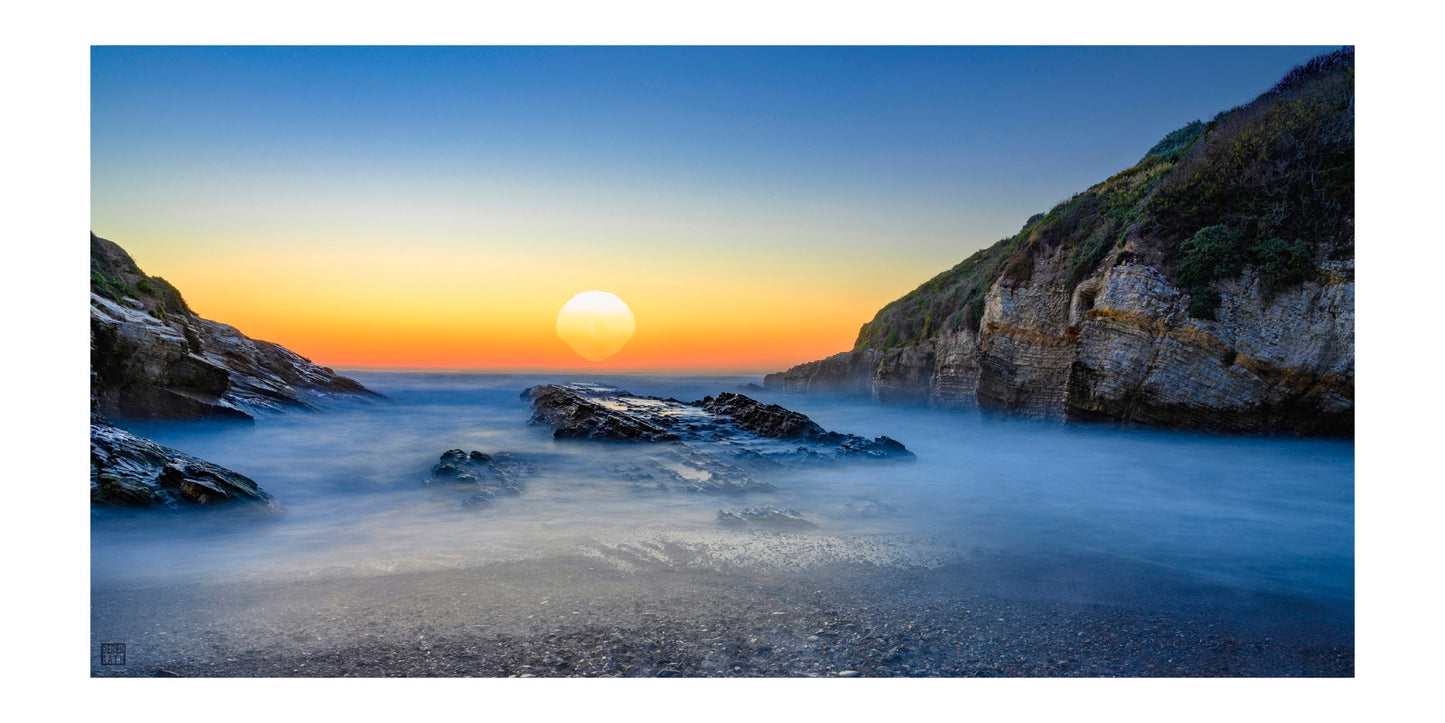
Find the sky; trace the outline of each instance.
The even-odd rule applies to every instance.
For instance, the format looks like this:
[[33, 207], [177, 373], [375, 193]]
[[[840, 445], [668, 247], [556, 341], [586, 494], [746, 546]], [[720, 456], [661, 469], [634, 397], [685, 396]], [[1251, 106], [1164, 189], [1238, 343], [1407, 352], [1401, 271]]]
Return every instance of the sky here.
[[[877, 310], [975, 251], [1017, 231], [1026, 219], [1133, 164], [1168, 131], [1246, 102], [1326, 47], [94, 47], [91, 51], [91, 230], [127, 249], [145, 272], [172, 281], [196, 312], [333, 367], [765, 373], [846, 350]], [[557, 313], [572, 296], [593, 289], [617, 295], [635, 314], [635, 333], [618, 354], [601, 362], [585, 360], [556, 335]]]

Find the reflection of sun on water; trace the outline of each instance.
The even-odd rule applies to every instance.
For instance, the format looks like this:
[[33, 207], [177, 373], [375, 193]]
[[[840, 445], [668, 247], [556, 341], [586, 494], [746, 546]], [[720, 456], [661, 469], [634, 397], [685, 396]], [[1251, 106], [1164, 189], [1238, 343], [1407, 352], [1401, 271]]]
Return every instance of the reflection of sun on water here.
[[589, 361], [601, 361], [616, 354], [631, 338], [635, 330], [635, 319], [629, 307], [618, 297], [610, 293], [601, 291], [588, 291], [578, 294], [568, 301], [559, 312], [556, 323], [557, 334], [580, 356]]

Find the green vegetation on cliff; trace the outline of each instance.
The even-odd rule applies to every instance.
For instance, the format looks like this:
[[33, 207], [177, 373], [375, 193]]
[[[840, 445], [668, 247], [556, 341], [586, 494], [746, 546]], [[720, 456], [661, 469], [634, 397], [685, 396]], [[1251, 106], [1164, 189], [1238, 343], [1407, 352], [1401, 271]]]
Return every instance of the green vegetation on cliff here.
[[854, 350], [889, 348], [923, 340], [941, 331], [955, 331], [965, 326], [977, 330], [983, 312], [984, 298], [988, 284], [997, 277], [1004, 264], [1023, 241], [1032, 226], [1027, 224], [1019, 234], [1001, 240], [989, 248], [978, 251], [951, 269], [936, 276], [906, 296], [891, 303], [878, 312], [873, 321], [862, 326]]
[[149, 313], [163, 320], [170, 314], [188, 316], [193, 314], [178, 290], [163, 278], [145, 275], [119, 246], [91, 233], [91, 292], [119, 303], [126, 297], [138, 300]]
[[1159, 251], [1163, 264], [1195, 299], [1189, 312], [1197, 318], [1213, 318], [1218, 296], [1207, 285], [1212, 281], [1237, 276], [1247, 265], [1256, 267], [1268, 292], [1284, 288], [1314, 276], [1320, 258], [1342, 259], [1353, 256], [1354, 151], [1353, 136], [1353, 50], [1344, 48], [1295, 69], [1276, 86], [1252, 102], [1214, 118], [1203, 141], [1186, 153], [1146, 206], [1149, 217], [1148, 237]]
[[[1207, 123], [1196, 120], [1167, 135], [1135, 165], [1030, 219], [1018, 233], [978, 252], [885, 307], [860, 330], [854, 349], [882, 349], [917, 343], [943, 332], [978, 330], [988, 289], [996, 283], [1031, 284], [1037, 260], [1048, 258], [1059, 272], [1048, 280], [1071, 289], [1111, 258], [1142, 257], [1172, 278], [1192, 296], [1190, 315], [1212, 319], [1221, 297], [1209, 284], [1256, 268], [1267, 291], [1282, 289], [1314, 277], [1321, 260], [1350, 258], [1353, 254], [1353, 115], [1354, 49], [1344, 48], [1301, 65], [1254, 101], [1219, 115]], [[1132, 242], [1130, 257], [1114, 254]]]

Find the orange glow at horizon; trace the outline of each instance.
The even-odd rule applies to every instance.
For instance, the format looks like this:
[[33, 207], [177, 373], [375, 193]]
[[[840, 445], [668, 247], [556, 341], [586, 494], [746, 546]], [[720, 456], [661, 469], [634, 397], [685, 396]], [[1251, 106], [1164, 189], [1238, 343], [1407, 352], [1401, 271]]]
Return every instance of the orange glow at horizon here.
[[[565, 264], [549, 259], [452, 247], [416, 246], [399, 253], [383, 247], [312, 244], [284, 249], [235, 248], [222, 252], [173, 254], [158, 268], [144, 248], [133, 254], [144, 272], [163, 277], [178, 287], [196, 314], [235, 327], [252, 338], [278, 343], [317, 363], [335, 368], [709, 372], [768, 373], [850, 349], [861, 325], [911, 281], [879, 276], [891, 289], [830, 261], [777, 259], [766, 265], [720, 257], [701, 262], [691, 258], [650, 259], [648, 264], [604, 255]], [[636, 319], [634, 335], [614, 354], [600, 361], [586, 361], [557, 335], [558, 310], [581, 289], [607, 288], [626, 301]]]

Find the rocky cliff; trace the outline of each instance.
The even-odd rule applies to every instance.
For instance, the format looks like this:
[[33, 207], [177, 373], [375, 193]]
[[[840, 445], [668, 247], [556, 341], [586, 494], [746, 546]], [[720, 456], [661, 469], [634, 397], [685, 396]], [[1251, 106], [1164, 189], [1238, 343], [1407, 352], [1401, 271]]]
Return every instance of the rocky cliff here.
[[328, 394], [374, 394], [361, 385], [276, 344], [251, 339], [234, 328], [195, 315], [175, 288], [162, 279], [145, 275], [119, 245], [91, 234], [91, 386], [93, 411], [115, 419], [185, 419], [214, 418], [251, 419], [256, 412], [315, 408], [311, 401]]
[[869, 395], [883, 403], [912, 403], [1062, 421], [1098, 420], [1233, 432], [1348, 436], [1353, 434], [1354, 357], [1353, 148], [1353, 50], [1347, 48], [1302, 65], [1253, 102], [1169, 134], [1136, 164], [1028, 221], [1019, 233], [973, 255], [885, 308], [861, 330], [854, 349], [766, 377], [765, 386], [792, 392], [834, 392]]
[[145, 275], [120, 246], [91, 234], [91, 495], [93, 506], [186, 506], [248, 501], [275, 508], [271, 498], [246, 476], [155, 443], [114, 426], [108, 418], [142, 420], [232, 419], [251, 422], [255, 412], [315, 408], [313, 402], [325, 395], [376, 395], [355, 381], [339, 375], [273, 343], [251, 340], [234, 328], [199, 317], [191, 311], [178, 291], [163, 279]]

